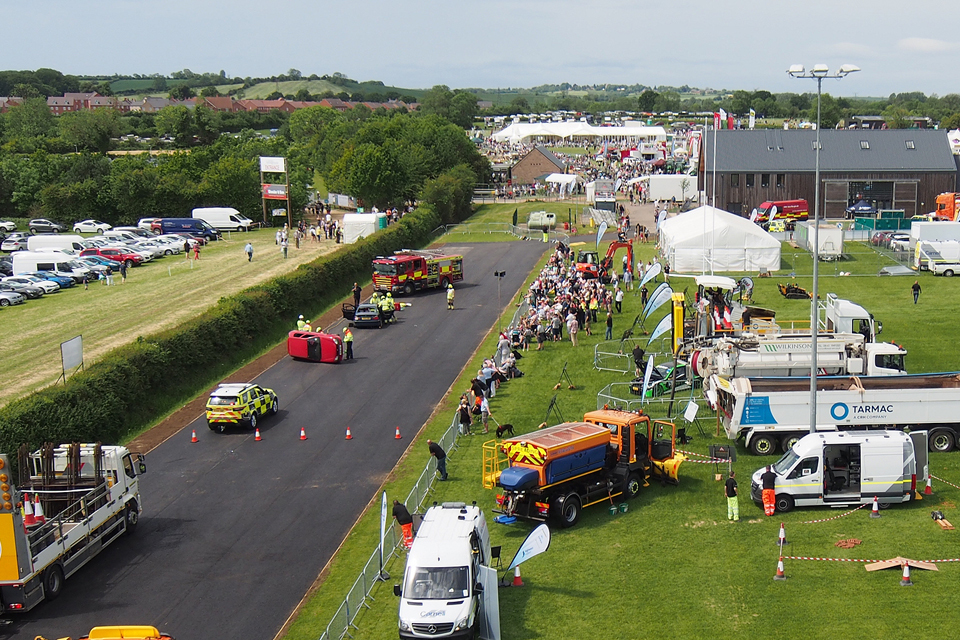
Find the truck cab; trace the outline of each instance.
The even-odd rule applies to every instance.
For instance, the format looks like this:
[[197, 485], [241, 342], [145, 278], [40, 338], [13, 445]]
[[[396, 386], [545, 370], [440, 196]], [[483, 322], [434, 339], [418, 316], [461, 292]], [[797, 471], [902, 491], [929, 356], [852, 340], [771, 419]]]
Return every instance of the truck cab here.
[[[403, 640], [430, 638], [473, 639], [481, 628], [482, 604], [485, 592], [483, 573], [489, 567], [491, 555], [489, 531], [482, 511], [475, 505], [469, 506], [461, 502], [450, 502], [427, 509], [408, 555], [402, 585], [394, 585], [394, 594], [400, 597], [399, 614], [399, 637]], [[496, 598], [495, 586], [489, 595]]]

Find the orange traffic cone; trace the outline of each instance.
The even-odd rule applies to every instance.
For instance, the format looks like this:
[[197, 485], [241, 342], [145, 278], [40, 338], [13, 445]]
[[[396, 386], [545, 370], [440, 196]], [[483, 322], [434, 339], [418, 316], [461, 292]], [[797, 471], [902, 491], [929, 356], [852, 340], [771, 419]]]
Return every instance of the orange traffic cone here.
[[932, 495], [932, 485], [931, 478], [928, 474], [926, 484], [924, 491], [924, 495]]
[[196, 443], [199, 441], [195, 430], [192, 430], [191, 443]]
[[402, 436], [401, 435], [400, 431], [399, 426], [397, 426], [395, 432], [395, 439], [401, 439]]
[[305, 431], [305, 428], [301, 427], [300, 434], [300, 440], [306, 440], [307, 438]]
[[900, 586], [913, 586], [913, 584], [910, 575], [910, 571], [909, 564], [904, 563], [903, 566], [903, 572], [902, 577], [900, 581]]
[[521, 578], [520, 569], [518, 564], [515, 568], [514, 578], [513, 581], [512, 586], [517, 587], [523, 587], [524, 584]]
[[871, 514], [870, 517], [873, 518], [880, 518], [881, 516], [879, 509], [878, 497], [876, 495], [874, 498]]
[[37, 524], [43, 524], [45, 520], [42, 507], [38, 493], [34, 495], [35, 500], [34, 505], [34, 513]]
[[783, 561], [781, 556], [778, 561], [776, 572], [774, 579], [776, 581], [782, 581], [787, 579], [784, 573], [784, 566]]
[[347, 426], [346, 431], [345, 439], [347, 440], [351, 440], [353, 438], [351, 432], [351, 430], [349, 426]]
[[37, 523], [34, 513], [32, 503], [29, 494], [23, 494], [24, 512], [24, 520], [23, 522], [26, 527], [35, 526]]
[[781, 523], [779, 531], [777, 544], [782, 547], [783, 545], [789, 544], [786, 539], [785, 532], [784, 524]]
[[261, 434], [258, 427], [257, 429], [256, 427], [255, 434], [255, 441], [261, 441], [262, 439]]

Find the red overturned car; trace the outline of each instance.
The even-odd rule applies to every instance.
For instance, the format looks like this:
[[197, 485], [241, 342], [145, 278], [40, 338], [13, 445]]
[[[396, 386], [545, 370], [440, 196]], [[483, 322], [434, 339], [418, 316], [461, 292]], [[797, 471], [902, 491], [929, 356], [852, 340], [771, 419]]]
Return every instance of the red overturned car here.
[[317, 362], [332, 363], [341, 363], [344, 351], [343, 339], [337, 335], [306, 331], [294, 330], [288, 333], [287, 348], [288, 354], [294, 358]]

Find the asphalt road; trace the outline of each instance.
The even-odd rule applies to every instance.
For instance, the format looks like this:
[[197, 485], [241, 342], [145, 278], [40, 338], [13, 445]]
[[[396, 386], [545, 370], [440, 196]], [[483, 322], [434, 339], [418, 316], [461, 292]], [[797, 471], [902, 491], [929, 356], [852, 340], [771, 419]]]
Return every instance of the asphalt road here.
[[[115, 543], [67, 581], [59, 600], [43, 603], [0, 631], [6, 637], [76, 637], [96, 625], [151, 624], [181, 640], [229, 638], [272, 639], [305, 593], [497, 318], [497, 282], [493, 270], [507, 271], [501, 285], [505, 307], [545, 249], [541, 243], [511, 242], [447, 246], [464, 255], [465, 282], [456, 287], [456, 310], [447, 311], [444, 292], [433, 291], [408, 298], [414, 305], [398, 314], [399, 322], [383, 329], [355, 329], [355, 361], [334, 365], [283, 360], [256, 380], [279, 393], [281, 413], [260, 421], [261, 443], [245, 430], [221, 435], [210, 431], [202, 417], [147, 455], [148, 472], [141, 480], [143, 514], [137, 532]], [[200, 443], [190, 443], [190, 429], [196, 429]], [[345, 440], [345, 427], [351, 427], [353, 440]], [[300, 427], [305, 428], [308, 440], [299, 440]], [[398, 425], [403, 438], [393, 438]]]

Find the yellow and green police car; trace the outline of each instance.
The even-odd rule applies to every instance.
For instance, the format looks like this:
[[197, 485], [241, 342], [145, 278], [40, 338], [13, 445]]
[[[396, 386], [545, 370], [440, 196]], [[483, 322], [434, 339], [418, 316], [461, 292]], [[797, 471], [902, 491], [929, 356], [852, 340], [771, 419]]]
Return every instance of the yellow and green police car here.
[[273, 390], [250, 383], [226, 383], [218, 386], [211, 394], [206, 407], [206, 418], [210, 429], [223, 433], [231, 425], [248, 424], [250, 429], [256, 428], [259, 418], [267, 413], [275, 415], [279, 410], [278, 397]]

